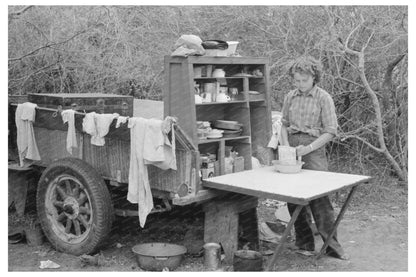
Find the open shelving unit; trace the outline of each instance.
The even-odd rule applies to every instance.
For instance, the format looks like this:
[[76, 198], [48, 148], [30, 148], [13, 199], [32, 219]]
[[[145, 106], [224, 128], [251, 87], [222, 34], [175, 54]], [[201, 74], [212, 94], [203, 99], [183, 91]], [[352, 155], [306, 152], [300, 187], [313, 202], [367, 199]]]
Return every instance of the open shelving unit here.
[[[177, 57], [165, 56], [165, 76], [166, 80], [164, 91], [164, 116], [176, 116], [181, 127], [200, 153], [216, 153], [219, 164], [219, 175], [224, 174], [224, 158], [226, 146], [233, 146], [240, 156], [244, 156], [244, 170], [252, 169], [251, 156], [257, 156], [260, 150], [266, 148], [271, 135], [271, 119], [270, 96], [269, 69], [267, 58], [238, 57], [217, 57], [201, 56]], [[217, 120], [226, 120], [237, 121], [243, 125], [243, 132], [239, 137], [210, 139], [199, 139], [197, 135], [196, 121], [214, 121]], [[217, 81], [229, 87], [237, 88], [239, 92], [237, 100], [226, 102], [195, 103], [195, 97], [194, 82], [202, 87], [204, 83], [212, 83]], [[194, 76], [194, 67], [200, 67], [210, 66], [223, 69], [226, 73], [225, 77], [219, 78]], [[238, 73], [250, 72], [257, 69], [261, 70], [263, 76], [232, 76]], [[248, 91], [256, 91], [260, 94], [252, 94]], [[197, 162], [197, 173], [199, 170], [199, 163]]]

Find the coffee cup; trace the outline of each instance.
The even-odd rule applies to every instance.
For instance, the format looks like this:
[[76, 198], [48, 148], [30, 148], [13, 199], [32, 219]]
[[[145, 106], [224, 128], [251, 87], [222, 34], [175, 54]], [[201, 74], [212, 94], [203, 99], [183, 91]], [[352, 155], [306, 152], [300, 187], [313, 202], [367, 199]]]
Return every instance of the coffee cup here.
[[218, 93], [218, 94], [216, 98], [216, 102], [226, 102], [230, 101], [231, 98], [223, 92], [222, 92]]

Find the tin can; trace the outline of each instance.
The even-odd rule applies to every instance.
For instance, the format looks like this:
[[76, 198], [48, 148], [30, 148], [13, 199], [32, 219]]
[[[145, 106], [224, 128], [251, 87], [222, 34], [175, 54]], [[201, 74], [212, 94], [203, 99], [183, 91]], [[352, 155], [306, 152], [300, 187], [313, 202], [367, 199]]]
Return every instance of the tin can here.
[[203, 246], [204, 248], [204, 268], [209, 271], [214, 271], [218, 269], [220, 265], [221, 251], [220, 253], [221, 246], [217, 243], [207, 243]]

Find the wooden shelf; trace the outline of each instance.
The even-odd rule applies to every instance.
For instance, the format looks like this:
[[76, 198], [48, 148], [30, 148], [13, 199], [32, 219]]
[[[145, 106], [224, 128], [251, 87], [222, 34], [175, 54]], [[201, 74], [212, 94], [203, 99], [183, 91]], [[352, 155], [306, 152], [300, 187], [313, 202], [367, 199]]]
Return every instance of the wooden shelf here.
[[216, 105], [233, 104], [245, 103], [248, 101], [244, 100], [234, 100], [236, 101], [222, 102], [209, 102], [196, 104], [196, 106], [201, 106]]
[[248, 139], [251, 137], [249, 136], [240, 136], [236, 137], [232, 137], [224, 138], [225, 137], [213, 139], [206, 139], [200, 140], [199, 139], [198, 144], [203, 144], [222, 141], [239, 140], [244, 139]]
[[[164, 114], [176, 117], [181, 127], [197, 149], [196, 154], [215, 153], [217, 158], [216, 174], [221, 175], [226, 173], [225, 152], [231, 146], [244, 160], [244, 170], [252, 169], [251, 156], [255, 157], [262, 161], [267, 162], [266, 157], [263, 157], [272, 132], [270, 99], [269, 58], [241, 57], [222, 57], [200, 56], [179, 57], [165, 56], [165, 76], [166, 84], [164, 88]], [[237, 121], [242, 124], [243, 134], [237, 137], [224, 137], [213, 139], [198, 139], [197, 121], [213, 121], [221, 120]], [[194, 99], [195, 89], [195, 84], [202, 86], [207, 83], [214, 83], [219, 81], [219, 85], [225, 85], [230, 88], [236, 88], [239, 93], [238, 97], [228, 102], [195, 103]], [[225, 71], [226, 76], [217, 78], [209, 77], [195, 76], [195, 67], [200, 66], [208, 68], [211, 64], [212, 69], [221, 68]], [[250, 72], [257, 69], [262, 72], [264, 76], [233, 76], [236, 72]], [[196, 193], [203, 188], [198, 174], [195, 174]], [[193, 161], [196, 173], [200, 171], [199, 155]], [[258, 91], [260, 95], [251, 95], [248, 91]]]
[[263, 102], [266, 100], [264, 99], [253, 99], [249, 100], [249, 102]]
[[213, 80], [220, 79], [246, 79], [244, 78], [253, 79], [261, 79], [265, 77], [263, 76], [230, 76], [228, 77], [195, 77], [194, 80], [208, 80], [215, 79]]

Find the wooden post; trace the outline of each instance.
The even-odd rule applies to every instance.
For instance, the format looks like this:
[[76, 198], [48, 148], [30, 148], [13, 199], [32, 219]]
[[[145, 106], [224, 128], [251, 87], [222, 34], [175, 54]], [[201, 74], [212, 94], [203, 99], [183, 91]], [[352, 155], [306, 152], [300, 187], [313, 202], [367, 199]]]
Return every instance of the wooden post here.
[[[204, 234], [204, 240], [206, 243], [211, 242], [215, 242], [221, 244], [225, 254], [225, 262], [228, 264], [232, 264], [235, 250], [236, 251], [238, 248], [239, 221], [243, 223], [243, 233], [246, 232], [246, 237], [249, 237], [250, 246], [257, 251], [259, 244], [256, 209], [258, 202], [257, 198], [248, 196], [244, 196], [237, 194], [228, 194], [226, 198], [216, 199], [204, 204], [205, 217]], [[243, 217], [239, 215], [244, 212], [245, 212]], [[244, 220], [239, 220], [243, 218], [244, 216]]]

